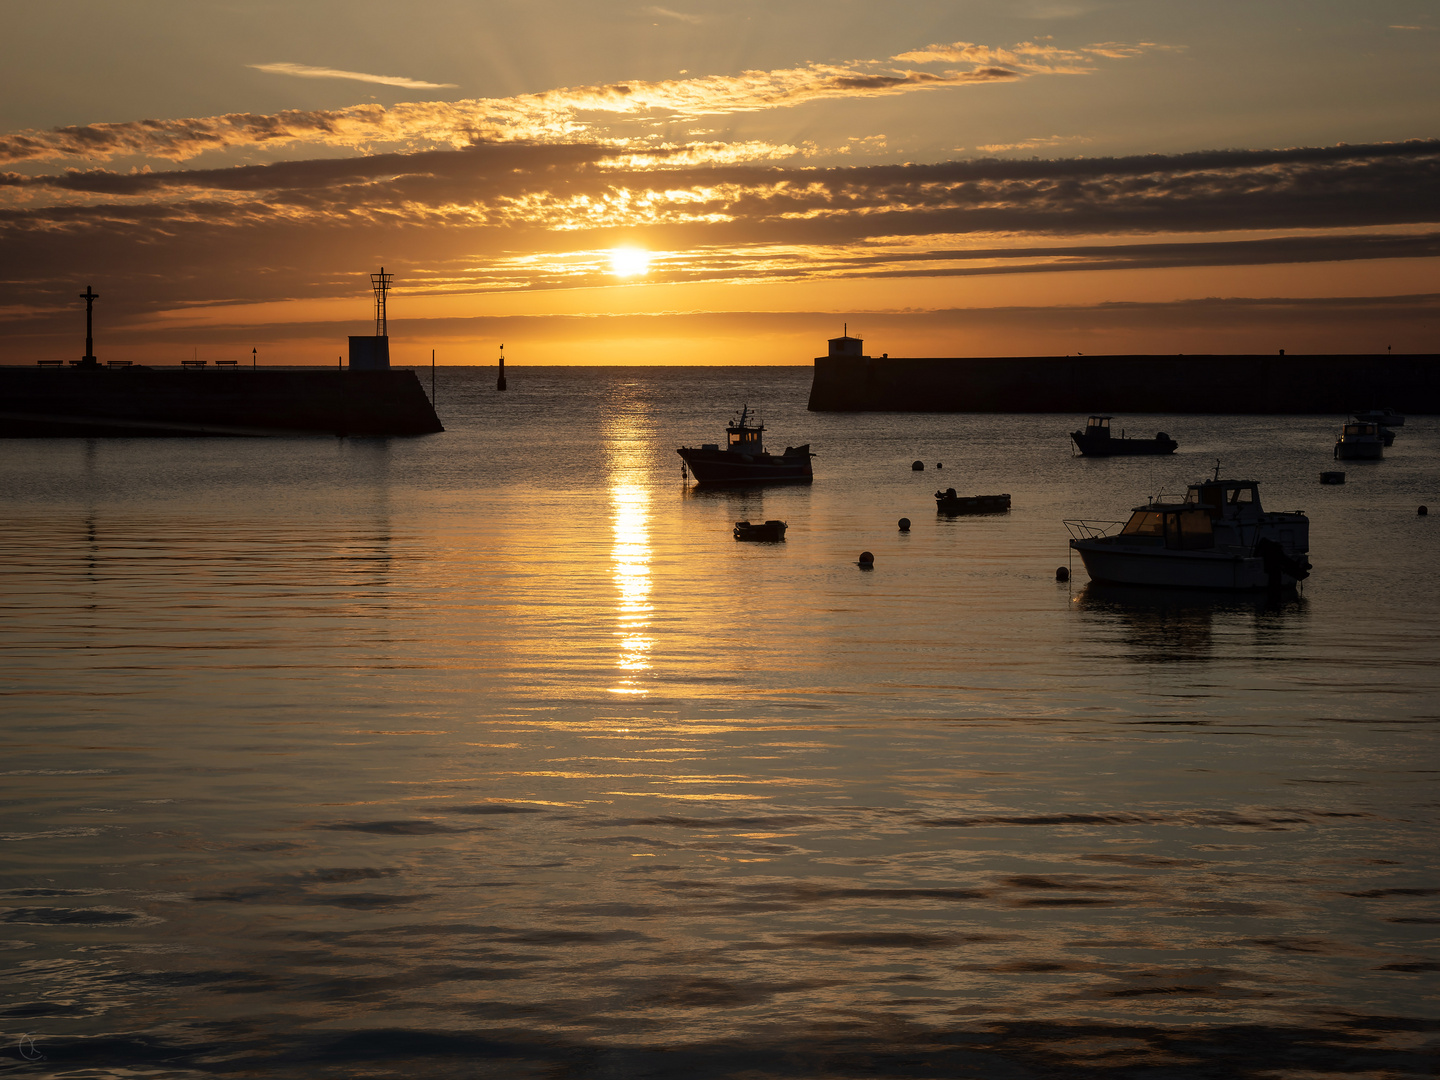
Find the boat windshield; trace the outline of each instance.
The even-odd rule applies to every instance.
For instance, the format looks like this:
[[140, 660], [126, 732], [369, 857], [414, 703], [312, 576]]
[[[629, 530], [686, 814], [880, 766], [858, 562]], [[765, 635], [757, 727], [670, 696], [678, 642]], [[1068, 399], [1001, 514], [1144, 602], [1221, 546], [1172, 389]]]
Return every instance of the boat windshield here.
[[1142, 511], [1136, 511], [1122, 530], [1122, 535], [1128, 535], [1146, 537], [1164, 537], [1164, 515], [1158, 512]]
[[752, 445], [760, 443], [760, 431], [755, 429], [742, 428], [738, 430], [732, 430], [728, 431], [730, 446], [745, 445]]

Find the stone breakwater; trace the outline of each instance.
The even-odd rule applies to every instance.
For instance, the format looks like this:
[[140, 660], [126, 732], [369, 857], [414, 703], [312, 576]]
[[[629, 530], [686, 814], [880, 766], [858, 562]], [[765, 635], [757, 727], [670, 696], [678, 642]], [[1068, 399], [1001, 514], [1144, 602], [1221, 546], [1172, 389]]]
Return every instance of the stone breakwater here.
[[815, 359], [809, 410], [820, 411], [1288, 414], [1348, 413], [1353, 410], [1390, 406], [1403, 412], [1440, 413], [1440, 355], [1271, 355], [1133, 355], [1048, 357], [907, 358], [832, 355]]
[[58, 369], [0, 367], [0, 437], [197, 436], [349, 435], [354, 436], [418, 435], [445, 430], [414, 372], [406, 369], [356, 370], [273, 369], [197, 370], [137, 367], [124, 368]]

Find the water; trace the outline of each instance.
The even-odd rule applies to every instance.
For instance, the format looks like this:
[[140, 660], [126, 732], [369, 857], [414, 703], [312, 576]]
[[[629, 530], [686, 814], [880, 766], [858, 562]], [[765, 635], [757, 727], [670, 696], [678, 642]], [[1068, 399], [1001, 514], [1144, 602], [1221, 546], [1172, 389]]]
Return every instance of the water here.
[[[414, 440], [15, 440], [0, 447], [0, 691], [3, 695], [3, 1069], [44, 1076], [917, 1077], [1387, 1077], [1435, 1075], [1437, 936], [1437, 528], [1415, 506], [1439, 505], [1434, 418], [1412, 418], [1383, 463], [1348, 463], [1345, 487], [1320, 487], [1339, 417], [1129, 417], [1132, 431], [1168, 430], [1182, 445], [1173, 459], [1085, 460], [1069, 455], [1066, 416], [809, 415], [806, 369], [515, 369], [502, 396], [485, 370], [441, 370], [437, 402], [448, 433]], [[1259, 479], [1266, 506], [1310, 513], [1314, 577], [1286, 601], [1101, 592], [1053, 574], [1069, 561], [1062, 518], [1123, 518], [1134, 503], [1210, 473], [1218, 456], [1225, 474]], [[708, 494], [686, 489], [674, 447], [712, 440], [743, 400], [761, 408], [771, 445], [812, 442], [815, 485]], [[1014, 496], [1010, 515], [936, 519], [935, 486]], [[731, 523], [784, 518], [785, 544], [736, 544]]]

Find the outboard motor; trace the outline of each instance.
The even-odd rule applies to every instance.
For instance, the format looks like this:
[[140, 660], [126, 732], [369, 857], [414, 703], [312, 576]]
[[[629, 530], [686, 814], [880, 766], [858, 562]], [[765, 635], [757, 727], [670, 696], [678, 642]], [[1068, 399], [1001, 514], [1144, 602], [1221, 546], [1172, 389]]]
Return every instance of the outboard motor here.
[[1271, 539], [1266, 538], [1258, 541], [1254, 548], [1254, 554], [1262, 559], [1264, 569], [1269, 579], [1268, 586], [1273, 591], [1278, 591], [1282, 585], [1283, 575], [1288, 574], [1298, 582], [1308, 577], [1312, 566], [1303, 556], [1295, 557], [1287, 556], [1281, 544]]

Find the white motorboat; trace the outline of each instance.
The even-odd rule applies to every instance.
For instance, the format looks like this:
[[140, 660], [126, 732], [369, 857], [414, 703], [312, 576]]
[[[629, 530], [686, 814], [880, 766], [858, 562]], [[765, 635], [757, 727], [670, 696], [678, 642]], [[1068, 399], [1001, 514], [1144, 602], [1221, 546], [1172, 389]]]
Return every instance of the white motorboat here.
[[1396, 412], [1392, 409], [1387, 407], [1352, 414], [1358, 421], [1374, 423], [1392, 428], [1405, 425], [1405, 416]]
[[1254, 481], [1221, 479], [1217, 478], [1190, 485], [1183, 500], [1155, 500], [1134, 509], [1128, 522], [1067, 520], [1071, 548], [1079, 554], [1091, 580], [1114, 584], [1232, 591], [1291, 587], [1308, 576], [1308, 517], [1302, 512], [1265, 513]]
[[1386, 442], [1380, 426], [1373, 422], [1356, 420], [1344, 424], [1334, 447], [1334, 458], [1338, 460], [1378, 460], [1383, 459]]

